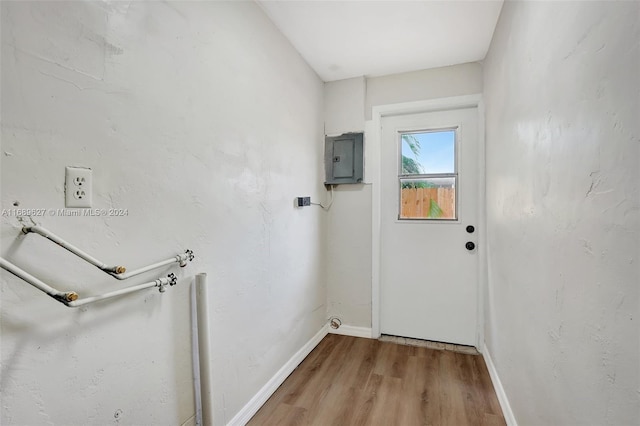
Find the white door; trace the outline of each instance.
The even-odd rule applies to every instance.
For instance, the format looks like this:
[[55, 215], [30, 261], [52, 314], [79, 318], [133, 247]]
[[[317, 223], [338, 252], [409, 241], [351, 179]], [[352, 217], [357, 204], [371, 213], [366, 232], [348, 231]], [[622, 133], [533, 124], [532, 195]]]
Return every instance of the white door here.
[[381, 222], [380, 331], [385, 334], [475, 346], [477, 342], [478, 259], [477, 251], [478, 159], [478, 128], [476, 108], [386, 117], [382, 118], [381, 177]]

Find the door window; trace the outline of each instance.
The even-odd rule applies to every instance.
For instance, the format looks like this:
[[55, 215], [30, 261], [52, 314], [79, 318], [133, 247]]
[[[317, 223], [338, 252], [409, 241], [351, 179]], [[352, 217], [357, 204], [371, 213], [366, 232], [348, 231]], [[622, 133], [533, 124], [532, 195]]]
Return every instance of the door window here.
[[398, 183], [399, 187], [399, 210], [398, 219], [403, 220], [457, 220], [457, 183], [458, 177], [456, 159], [456, 129], [443, 129], [413, 132], [400, 132], [399, 167]]

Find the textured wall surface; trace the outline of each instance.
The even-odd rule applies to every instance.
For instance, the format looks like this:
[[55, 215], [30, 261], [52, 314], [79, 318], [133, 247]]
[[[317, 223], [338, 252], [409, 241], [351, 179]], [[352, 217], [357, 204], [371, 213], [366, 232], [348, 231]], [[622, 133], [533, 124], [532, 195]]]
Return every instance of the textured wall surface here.
[[489, 259], [486, 336], [489, 349], [519, 424], [558, 424], [631, 425], [640, 422], [639, 347], [640, 225], [639, 221], [640, 147], [640, 59], [639, 42], [640, 2], [506, 2], [485, 65], [485, 77]]
[[[1, 151], [2, 208], [54, 208], [64, 208], [64, 167], [71, 164], [93, 168], [93, 208], [127, 208], [126, 217], [35, 217], [39, 222], [104, 261], [135, 268], [191, 248], [198, 258], [186, 269], [172, 268], [180, 275], [179, 285], [162, 294], [152, 290], [71, 310], [2, 270], [0, 278], [2, 333], [2, 425], [102, 425], [114, 423], [134, 425], [177, 425], [189, 421], [195, 412], [192, 387], [189, 288], [194, 273], [208, 272], [212, 314], [213, 369], [216, 424], [224, 424], [273, 376], [276, 371], [326, 323], [324, 212], [317, 208], [294, 209], [295, 195], [323, 196], [323, 83], [253, 2], [2, 2], [2, 142]], [[168, 274], [170, 268], [119, 283], [36, 235], [21, 236], [18, 220], [9, 213], [1, 218], [2, 255], [53, 285], [88, 296]]]

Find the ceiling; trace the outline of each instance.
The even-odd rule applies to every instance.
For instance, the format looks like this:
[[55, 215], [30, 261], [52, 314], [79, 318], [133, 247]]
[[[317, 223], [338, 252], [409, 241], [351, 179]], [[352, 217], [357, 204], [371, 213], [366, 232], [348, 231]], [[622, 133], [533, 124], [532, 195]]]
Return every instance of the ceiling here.
[[379, 1], [343, 0], [256, 0], [270, 18], [324, 81], [331, 81], [360, 76], [375, 76], [419, 70], [482, 60], [486, 55], [504, 0], [399, 0]]

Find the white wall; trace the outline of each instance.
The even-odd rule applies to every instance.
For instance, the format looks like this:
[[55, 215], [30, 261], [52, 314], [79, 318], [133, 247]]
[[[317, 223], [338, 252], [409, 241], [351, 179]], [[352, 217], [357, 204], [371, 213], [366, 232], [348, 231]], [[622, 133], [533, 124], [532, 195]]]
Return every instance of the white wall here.
[[367, 79], [366, 107], [366, 119], [371, 120], [371, 110], [373, 106], [458, 96], [482, 93], [482, 67], [480, 63], [466, 63], [457, 65], [371, 78]]
[[[370, 185], [364, 184], [334, 186], [334, 201], [328, 215], [327, 230], [327, 288], [329, 316], [338, 316], [345, 325], [370, 326], [371, 294], [371, 213], [362, 207], [370, 197]], [[325, 133], [332, 136], [350, 132], [365, 132], [365, 111], [366, 81], [363, 76], [324, 84], [325, 116]], [[367, 170], [365, 163], [365, 181]]]
[[329, 213], [327, 236], [327, 284], [329, 316], [338, 316], [345, 325], [370, 328], [372, 324], [371, 312], [372, 296], [372, 194], [372, 177], [378, 166], [379, 156], [368, 143], [375, 131], [371, 117], [372, 106], [409, 102], [461, 95], [477, 94], [482, 91], [482, 67], [477, 62], [421, 71], [363, 79], [357, 78], [325, 83], [325, 128], [328, 134], [339, 134], [351, 131], [365, 131], [365, 184], [336, 186], [334, 203]]
[[639, 219], [640, 59], [639, 42], [640, 2], [510, 2], [504, 6], [485, 65], [485, 77], [489, 259], [489, 285], [487, 297], [486, 341], [519, 424], [558, 424], [631, 425], [640, 422], [639, 351]]
[[[2, 93], [1, 202], [5, 210], [18, 200], [21, 208], [62, 208], [65, 165], [91, 166], [94, 174], [94, 208], [128, 208], [128, 217], [43, 217], [36, 220], [103, 260], [135, 267], [192, 248], [198, 258], [186, 269], [171, 269], [180, 275], [179, 285], [162, 294], [152, 290], [74, 310], [58, 303], [3, 270], [0, 281], [2, 328], [2, 425], [181, 424], [193, 416], [189, 298], [190, 280], [196, 272], [207, 272], [211, 289], [213, 360], [216, 424], [225, 424], [326, 321], [324, 214], [319, 208], [293, 209], [294, 196], [323, 194], [323, 86], [319, 79], [253, 2], [20, 2], [2, 2]], [[16, 218], [2, 217], [2, 256], [63, 289], [74, 289], [84, 296], [152, 279], [169, 269], [120, 283], [35, 235], [21, 236]]]
[[344, 325], [371, 328], [371, 278], [372, 274], [371, 257], [372, 220], [371, 213], [371, 184], [355, 184], [353, 185], [338, 185], [334, 190], [334, 201], [329, 213], [327, 228], [327, 303], [329, 317], [338, 316]]
[[338, 136], [344, 133], [351, 132], [364, 132], [365, 110], [366, 82], [365, 77], [358, 77], [326, 83], [325, 82], [324, 89], [325, 111], [324, 109], [325, 134], [331, 136]]

